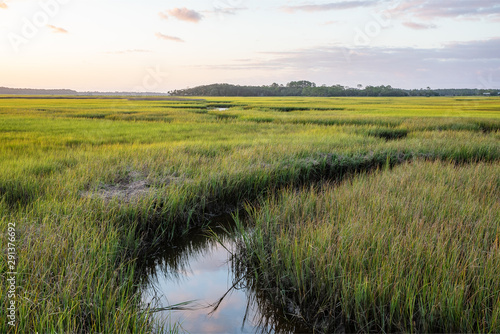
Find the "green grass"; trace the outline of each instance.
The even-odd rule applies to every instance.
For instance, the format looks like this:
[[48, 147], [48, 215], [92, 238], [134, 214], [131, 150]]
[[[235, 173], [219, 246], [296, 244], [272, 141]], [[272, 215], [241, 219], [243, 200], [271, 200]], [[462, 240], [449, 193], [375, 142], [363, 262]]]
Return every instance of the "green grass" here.
[[[398, 165], [411, 161], [436, 161], [482, 167], [486, 177], [493, 175], [500, 158], [500, 100], [495, 98], [456, 99], [445, 98], [213, 98], [204, 100], [166, 101], [115, 99], [56, 100], [54, 99], [0, 99], [0, 198], [1, 244], [6, 245], [8, 222], [17, 223], [18, 281], [18, 326], [14, 329], [8, 326], [4, 317], [0, 318], [0, 332], [149, 332], [153, 327], [149, 314], [140, 304], [140, 290], [136, 282], [137, 262], [147, 256], [155, 244], [171, 240], [189, 232], [190, 227], [204, 223], [210, 215], [230, 211], [274, 194], [287, 187], [297, 188], [310, 184], [320, 185], [327, 180], [341, 181], [355, 174]], [[491, 331], [496, 328], [491, 321], [477, 326], [477, 330]], [[7, 272], [6, 252], [2, 251], [0, 273]], [[462, 191], [464, 206], [473, 203], [466, 191]], [[3, 288], [0, 295], [3, 306], [8, 300]], [[467, 330], [473, 327], [455, 325], [452, 329]], [[407, 303], [398, 299], [397, 307], [404, 309]], [[215, 107], [232, 107], [224, 111], [211, 110]], [[366, 313], [367, 321], [372, 321], [372, 313]], [[402, 330], [411, 330], [413, 325], [409, 323]], [[459, 174], [467, 175], [465, 168]]]
[[460, 166], [439, 162], [414, 162], [388, 170], [359, 175], [339, 185], [324, 184], [320, 187], [308, 187], [298, 190], [288, 189], [260, 201], [258, 209], [250, 209], [251, 233], [243, 232], [240, 254], [242, 270], [257, 286], [267, 291], [278, 306], [297, 310], [290, 318], [304, 319], [322, 332], [333, 332], [342, 329], [349, 332], [500, 332], [500, 187], [500, 167], [496, 164], [480, 164]]

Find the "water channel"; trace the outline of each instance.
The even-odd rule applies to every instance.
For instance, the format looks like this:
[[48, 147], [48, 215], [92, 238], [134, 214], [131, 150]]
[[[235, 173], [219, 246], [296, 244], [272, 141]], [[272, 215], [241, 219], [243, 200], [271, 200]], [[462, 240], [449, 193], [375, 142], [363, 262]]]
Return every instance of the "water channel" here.
[[143, 303], [154, 308], [167, 308], [172, 305], [183, 304], [179, 309], [159, 311], [154, 313], [155, 320], [165, 320], [170, 323], [179, 323], [183, 332], [196, 333], [303, 333], [309, 331], [286, 320], [281, 312], [273, 307], [263, 296], [262, 292], [253, 287], [245, 279], [236, 277], [232, 255], [236, 250], [234, 222], [229, 214], [213, 220], [209, 229], [201, 229], [193, 231], [187, 236], [169, 245], [150, 263], [143, 291]]

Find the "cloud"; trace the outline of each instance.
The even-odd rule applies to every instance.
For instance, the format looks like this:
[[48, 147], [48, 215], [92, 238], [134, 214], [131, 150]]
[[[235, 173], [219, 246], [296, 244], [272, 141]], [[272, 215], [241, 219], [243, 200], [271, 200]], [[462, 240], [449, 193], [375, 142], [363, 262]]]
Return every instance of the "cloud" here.
[[115, 51], [104, 52], [107, 54], [125, 54], [142, 53], [148, 53], [152, 52], [150, 50], [136, 49], [131, 49], [127, 50]]
[[493, 88], [500, 88], [500, 81], [496, 80], [500, 73], [500, 37], [488, 40], [445, 44], [440, 48], [363, 47], [349, 48], [338, 46], [329, 46], [285, 52], [261, 53], [261, 59], [244, 62], [235, 62], [221, 66], [213, 66], [209, 69], [228, 70], [260, 71], [278, 76], [282, 73], [291, 73], [291, 79], [300, 75], [306, 75], [317, 81], [327, 81], [336, 80], [328, 84], [338, 83], [354, 85], [361, 82], [366, 85], [390, 84], [394, 86], [405, 88], [426, 87], [454, 87], [459, 88], [484, 86], [480, 79], [492, 74], [494, 78], [489, 85]]
[[231, 8], [217, 8], [216, 7], [215, 12], [230, 15], [235, 15], [240, 11], [247, 10], [247, 8], [241, 7], [235, 7]]
[[411, 15], [426, 20], [430, 20], [438, 18], [471, 18], [475, 19], [484, 18], [498, 18], [500, 15], [500, 4], [498, 1], [486, 0], [442, 0], [438, 1], [432, 0], [409, 0], [400, 4], [393, 12], [394, 14], [407, 15]]
[[208, 13], [212, 13], [222, 15], [235, 15], [239, 12], [245, 10], [247, 10], [247, 8], [243, 7], [219, 7], [215, 6], [213, 11], [212, 11]]
[[320, 4], [311, 3], [310, 4], [280, 7], [289, 14], [297, 11], [314, 12], [319, 12], [333, 10], [344, 10], [377, 6], [384, 8], [395, 17], [404, 18], [415, 17], [421, 20], [431, 20], [439, 18], [468, 19], [486, 19], [496, 21], [500, 20], [500, 2], [495, 0], [403, 0], [399, 1], [395, 0], [343, 0], [339, 1]]
[[7, 9], [8, 7], [8, 5], [4, 2], [0, 2], [0, 9]]
[[328, 25], [339, 24], [343, 23], [342, 21], [334, 20], [330, 20], [332, 21], [328, 21], [321, 24], [322, 25]]
[[342, 1], [323, 4], [302, 5], [296, 6], [285, 6], [280, 8], [286, 12], [292, 13], [296, 11], [317, 12], [321, 11], [334, 10], [341, 10], [357, 8], [362, 7], [372, 6], [377, 2], [371, 1], [364, 0], [366, 1]]
[[60, 27], [57, 27], [53, 25], [47, 25], [48, 28], [50, 28], [52, 33], [67, 33], [69, 32], [65, 29]]
[[202, 12], [204, 15], [208, 16], [217, 17], [220, 19], [224, 19], [225, 16], [236, 16], [240, 12], [249, 9], [245, 7], [232, 7], [228, 4], [222, 3], [218, 3], [220, 2], [216, 1], [212, 10], [206, 10]]
[[159, 14], [162, 19], [168, 19], [170, 15], [180, 20], [195, 23], [197, 23], [202, 20], [203, 16], [199, 13], [193, 10], [192, 10], [185, 8], [175, 8], [170, 10], [169, 9], [166, 13], [160, 12]]
[[178, 37], [165, 35], [161, 33], [157, 32], [155, 35], [157, 38], [170, 41], [181, 42], [185, 42], [185, 41]]
[[403, 25], [412, 29], [419, 30], [434, 29], [438, 27], [434, 24], [427, 24], [412, 22], [403, 22]]

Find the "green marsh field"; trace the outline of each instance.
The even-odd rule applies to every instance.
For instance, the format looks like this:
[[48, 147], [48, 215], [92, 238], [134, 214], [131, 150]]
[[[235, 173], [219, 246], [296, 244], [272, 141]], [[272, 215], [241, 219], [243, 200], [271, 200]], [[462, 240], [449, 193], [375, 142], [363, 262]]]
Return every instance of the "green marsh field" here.
[[[346, 332], [500, 332], [500, 99], [496, 97], [306, 98], [82, 98], [0, 97], [0, 230], [2, 287], [0, 297], [3, 311], [15, 300], [15, 326], [10, 325], [7, 311], [1, 313], [0, 333], [148, 333], [159, 329], [148, 308], [142, 305], [137, 281], [142, 261], [157, 249], [221, 214], [247, 211], [234, 217], [240, 230], [236, 269], [292, 321], [298, 321], [317, 333]], [[15, 298], [9, 296], [8, 273], [16, 271]], [[175, 323], [164, 323], [164, 332], [181, 330]]]

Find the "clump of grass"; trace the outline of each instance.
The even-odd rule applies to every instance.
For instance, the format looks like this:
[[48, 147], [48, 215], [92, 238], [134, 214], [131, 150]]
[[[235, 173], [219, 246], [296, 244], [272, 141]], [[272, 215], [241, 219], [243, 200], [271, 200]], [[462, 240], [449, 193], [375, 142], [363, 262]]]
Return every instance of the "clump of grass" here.
[[12, 207], [20, 205], [25, 205], [29, 203], [35, 199], [41, 192], [36, 183], [23, 182], [16, 180], [10, 180], [0, 181], [0, 199]]
[[482, 131], [486, 133], [492, 132], [496, 132], [500, 131], [500, 121], [495, 120], [479, 120], [481, 121], [477, 121], [476, 123], [481, 130]]
[[305, 111], [311, 109], [307, 107], [302, 107], [284, 106], [279, 106], [281, 107], [275, 106], [277, 107], [271, 107], [270, 109], [273, 111], [283, 112], [300, 111]]
[[371, 129], [368, 131], [368, 135], [389, 140], [394, 140], [401, 139], [407, 137], [408, 133], [407, 129], [385, 128], [374, 128], [376, 129]]
[[254, 228], [243, 238], [240, 269], [293, 318], [305, 319], [312, 327], [321, 332], [345, 331], [354, 332], [498, 332], [500, 328], [500, 224], [500, 169], [498, 165], [482, 164], [461, 166], [439, 162], [416, 162], [372, 175], [361, 175], [336, 187], [328, 184], [298, 191], [289, 189], [261, 201], [258, 209], [249, 211]]

